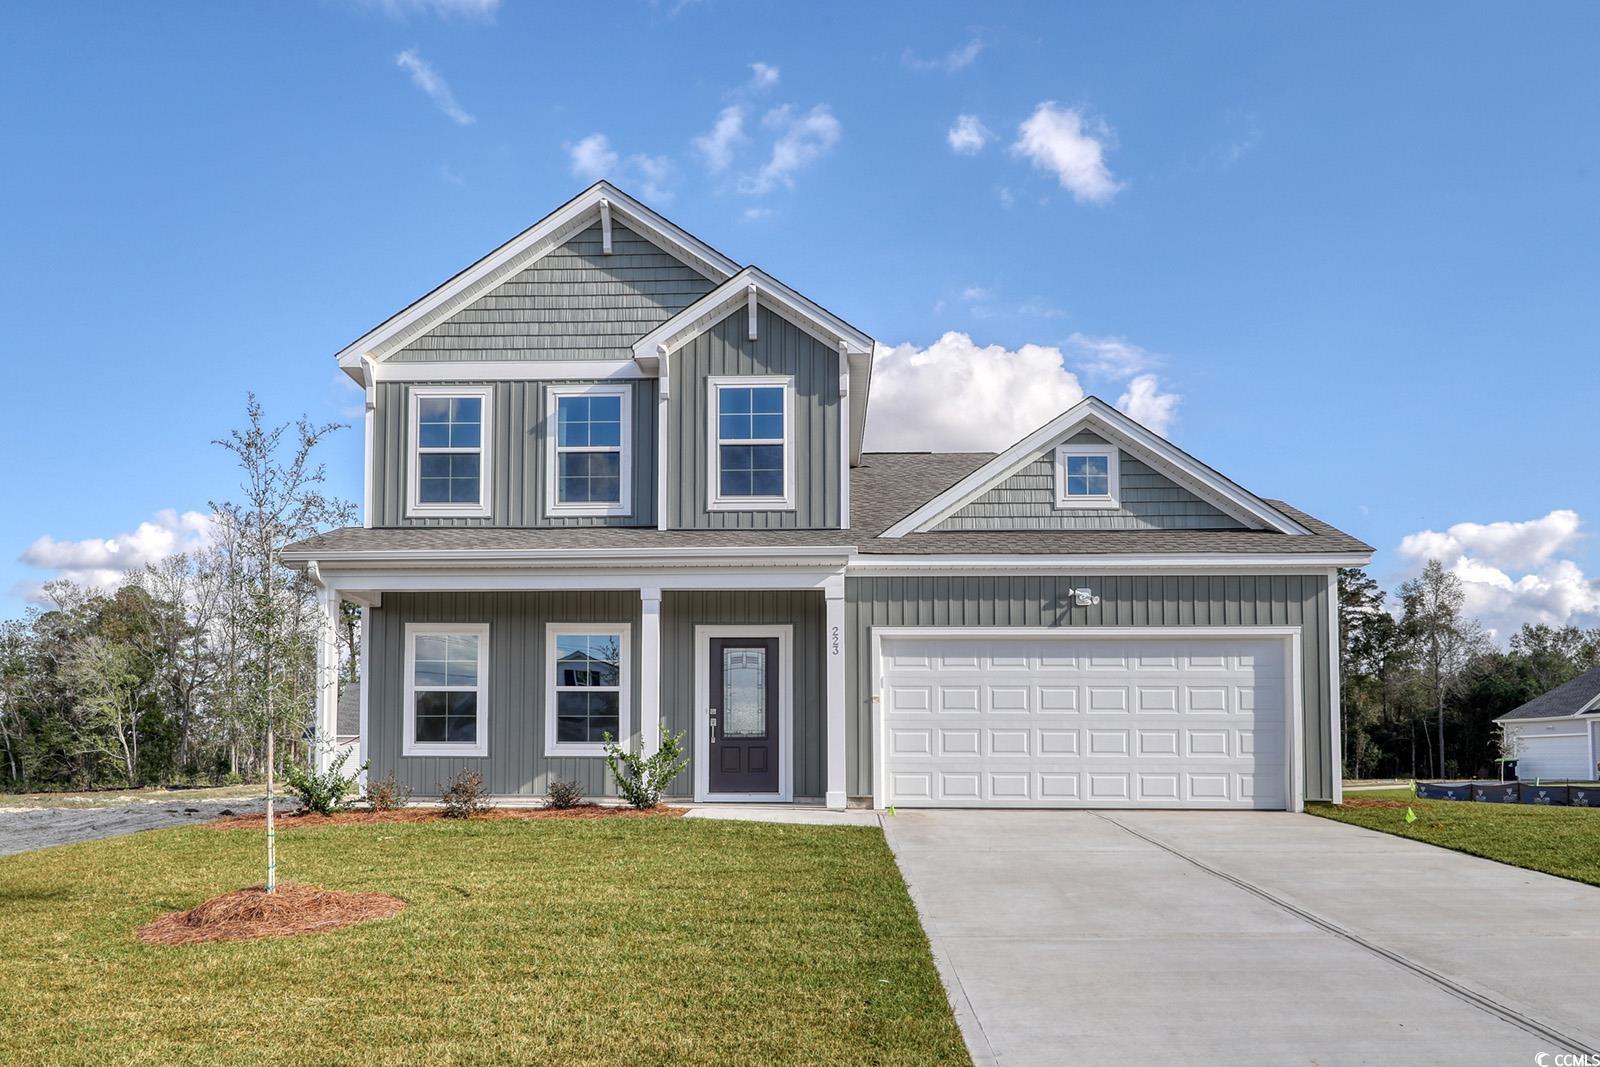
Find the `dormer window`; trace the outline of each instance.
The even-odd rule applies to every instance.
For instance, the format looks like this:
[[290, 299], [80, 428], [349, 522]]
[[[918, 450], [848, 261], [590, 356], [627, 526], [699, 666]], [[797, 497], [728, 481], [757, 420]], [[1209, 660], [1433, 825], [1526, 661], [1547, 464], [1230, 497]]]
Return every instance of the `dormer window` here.
[[709, 378], [710, 444], [708, 459], [709, 509], [714, 510], [790, 510], [794, 508], [793, 429], [793, 378], [785, 376], [740, 376]]
[[1057, 447], [1055, 465], [1056, 507], [1061, 507], [1115, 508], [1119, 506], [1118, 449], [1108, 445], [1064, 444]]
[[625, 384], [549, 386], [546, 419], [547, 432], [546, 507], [548, 513], [564, 515], [628, 515], [631, 511], [631, 388]]
[[490, 514], [488, 486], [490, 470], [490, 428], [493, 393], [491, 388], [412, 387], [410, 397], [409, 514], [425, 516], [486, 517]]

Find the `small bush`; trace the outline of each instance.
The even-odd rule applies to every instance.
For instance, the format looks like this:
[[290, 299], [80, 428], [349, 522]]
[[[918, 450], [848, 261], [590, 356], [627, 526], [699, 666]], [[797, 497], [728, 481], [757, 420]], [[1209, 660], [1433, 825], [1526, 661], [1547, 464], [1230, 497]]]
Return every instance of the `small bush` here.
[[657, 752], [648, 758], [621, 749], [608, 733], [602, 735], [606, 762], [623, 799], [636, 808], [643, 809], [655, 808], [659, 803], [662, 793], [671, 780], [687, 766], [688, 760], [683, 755], [683, 734], [673, 735], [663, 721], [661, 725], [661, 745]]
[[443, 815], [447, 818], [465, 819], [490, 811], [493, 806], [480, 773], [471, 771], [461, 771], [441, 791], [441, 799], [444, 806]]
[[407, 806], [413, 797], [411, 788], [400, 783], [392, 771], [384, 777], [375, 781], [370, 781], [365, 798], [374, 811], [388, 811], [401, 809]]
[[547, 790], [545, 799], [547, 808], [558, 809], [567, 809], [575, 807], [582, 803], [583, 797], [581, 789], [576, 781], [552, 780]]
[[289, 768], [285, 778], [286, 788], [297, 797], [303, 807], [317, 814], [330, 815], [344, 808], [348, 797], [356, 791], [359, 775], [368, 765], [363, 764], [348, 775], [342, 772], [350, 754], [347, 750], [335, 758], [327, 771], [320, 773], [311, 768], [296, 765]]

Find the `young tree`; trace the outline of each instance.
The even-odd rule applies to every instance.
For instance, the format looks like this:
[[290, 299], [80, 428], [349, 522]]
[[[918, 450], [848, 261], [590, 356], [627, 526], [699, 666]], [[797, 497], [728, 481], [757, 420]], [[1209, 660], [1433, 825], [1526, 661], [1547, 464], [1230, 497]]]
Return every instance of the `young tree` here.
[[1402, 585], [1403, 624], [1415, 644], [1417, 659], [1422, 671], [1419, 681], [1429, 699], [1429, 706], [1436, 716], [1439, 775], [1451, 773], [1446, 758], [1445, 720], [1448, 700], [1466, 665], [1474, 655], [1485, 649], [1487, 640], [1478, 622], [1464, 614], [1465, 595], [1459, 578], [1444, 569], [1440, 561], [1429, 559], [1421, 574]]
[[325, 529], [347, 523], [354, 515], [353, 505], [324, 494], [325, 466], [312, 460], [315, 447], [341, 424], [314, 425], [302, 416], [296, 423], [266, 427], [258, 400], [252, 392], [247, 399], [245, 427], [216, 442], [234, 454], [242, 477], [240, 502], [213, 503], [213, 511], [235, 556], [230, 571], [239, 581], [236, 623], [249, 654], [237, 682], [264, 731], [267, 784], [268, 892], [275, 890], [275, 840], [272, 792], [276, 739], [283, 730], [306, 725], [312, 700], [314, 668], [308, 665], [313, 648], [314, 591], [308, 579], [284, 566], [281, 553], [287, 545]]

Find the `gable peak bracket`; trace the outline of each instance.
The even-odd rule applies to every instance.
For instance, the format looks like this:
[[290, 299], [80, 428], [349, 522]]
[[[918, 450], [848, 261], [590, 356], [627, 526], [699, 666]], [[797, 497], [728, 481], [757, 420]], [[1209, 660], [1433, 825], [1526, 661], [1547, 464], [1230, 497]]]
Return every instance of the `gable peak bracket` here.
[[748, 335], [750, 341], [758, 340], [758, 292], [756, 284], [749, 284], [747, 288]]
[[841, 397], [849, 397], [849, 345], [846, 340], [840, 339], [838, 345], [839, 393]]
[[598, 203], [602, 235], [602, 253], [609, 256], [613, 251], [612, 236], [611, 207], [608, 198], [601, 198]]

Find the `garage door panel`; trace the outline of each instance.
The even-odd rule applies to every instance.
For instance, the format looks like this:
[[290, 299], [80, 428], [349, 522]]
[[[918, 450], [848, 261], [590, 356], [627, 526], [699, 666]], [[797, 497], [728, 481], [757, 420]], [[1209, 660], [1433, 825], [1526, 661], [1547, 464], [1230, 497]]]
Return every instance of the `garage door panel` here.
[[1085, 638], [1064, 637], [970, 638], [886, 639], [883, 663], [888, 801], [907, 806], [1284, 807], [1285, 646], [1273, 639]]

